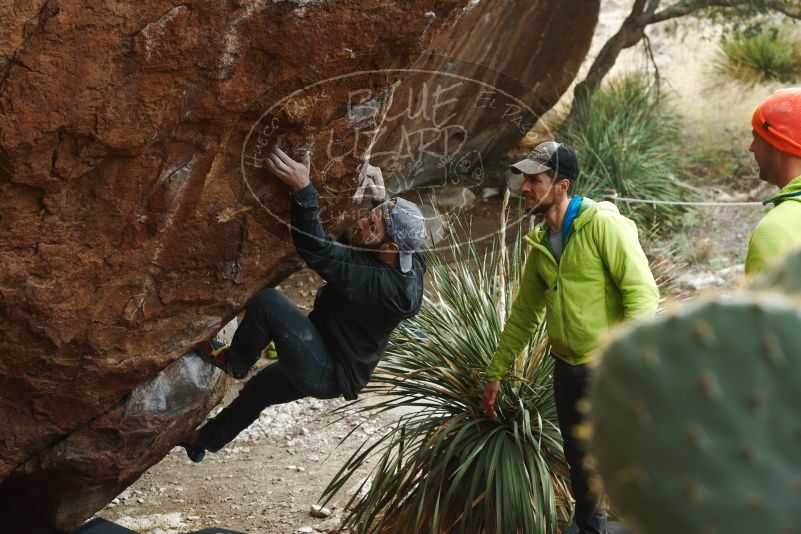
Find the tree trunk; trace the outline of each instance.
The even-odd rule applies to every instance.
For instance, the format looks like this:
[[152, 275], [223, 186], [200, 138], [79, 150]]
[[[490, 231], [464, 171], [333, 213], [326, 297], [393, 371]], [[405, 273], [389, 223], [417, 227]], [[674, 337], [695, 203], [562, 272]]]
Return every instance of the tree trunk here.
[[585, 79], [575, 87], [573, 101], [570, 112], [565, 121], [566, 124], [574, 120], [579, 110], [588, 104], [591, 97], [599, 87], [605, 77], [613, 67], [621, 51], [638, 43], [644, 36], [644, 32], [649, 20], [649, 16], [659, 4], [659, 0], [636, 0], [632, 10], [619, 29], [604, 45], [591, 66]]

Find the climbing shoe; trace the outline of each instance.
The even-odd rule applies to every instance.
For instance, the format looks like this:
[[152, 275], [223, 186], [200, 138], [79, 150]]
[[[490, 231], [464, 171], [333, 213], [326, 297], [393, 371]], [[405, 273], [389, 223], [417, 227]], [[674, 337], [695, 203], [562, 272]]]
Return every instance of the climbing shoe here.
[[198, 350], [203, 358], [216, 367], [217, 367], [227, 374], [238, 380], [244, 379], [248, 374], [251, 367], [252, 363], [246, 368], [242, 368], [242, 365], [236, 365], [237, 361], [233, 361], [228, 358], [229, 354], [228, 350], [230, 346], [223, 343], [215, 339], [203, 344]]
[[230, 374], [230, 367], [227, 358], [227, 350], [229, 346], [215, 339], [213, 339], [201, 345], [200, 350], [207, 361], [224, 372]]
[[204, 459], [206, 450], [203, 446], [197, 443], [181, 443], [178, 445], [184, 448], [188, 457], [192, 462], [196, 463], [200, 463]]
[[278, 358], [277, 350], [273, 341], [269, 343], [262, 352], [263, 357], [270, 360], [274, 360]]

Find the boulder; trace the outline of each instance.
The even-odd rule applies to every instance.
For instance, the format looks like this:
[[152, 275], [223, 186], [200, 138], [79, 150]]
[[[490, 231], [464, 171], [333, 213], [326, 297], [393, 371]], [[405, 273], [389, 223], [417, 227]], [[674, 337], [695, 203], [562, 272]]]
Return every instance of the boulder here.
[[[83, 522], [92, 511], [100, 510], [114, 497], [139, 478], [142, 472], [162, 459], [176, 443], [185, 438], [187, 430], [184, 421], [201, 421], [223, 397], [225, 382], [222, 371], [210, 365], [193, 351], [168, 366], [154, 378], [139, 385], [123, 401], [82, 428], [74, 431], [62, 441], [18, 467], [6, 478], [0, 497], [15, 502], [15, 507], [3, 506], [1, 524], [16, 526], [3, 532], [46, 532], [52, 529], [69, 529]], [[33, 516], [32, 510], [38, 510], [47, 515]], [[6, 488], [13, 488], [16, 493], [10, 494]]]
[[487, 187], [482, 189], [482, 199], [485, 200], [499, 196], [502, 192], [502, 187]]
[[539, 117], [552, 107], [571, 84], [589, 49], [600, 11], [600, 0], [557, 2], [546, 0], [471, 0], [467, 12], [455, 25], [436, 36], [425, 52], [408, 71], [394, 91], [391, 105], [372, 151], [373, 163], [383, 168], [393, 191], [400, 192], [427, 184], [464, 183], [472, 186], [483, 180], [486, 167], [524, 140]]
[[509, 190], [511, 194], [517, 197], [522, 197], [521, 189], [523, 178], [523, 174], [515, 174], [510, 171], [506, 171], [504, 175], [505, 179], [506, 186]]
[[465, 187], [450, 186], [441, 188], [434, 189], [429, 193], [432, 201], [437, 207], [447, 211], [469, 211], [475, 206], [476, 196], [471, 190]]
[[724, 278], [714, 273], [708, 272], [690, 272], [681, 276], [676, 280], [679, 285], [687, 289], [695, 290], [696, 291], [709, 288], [722, 286], [725, 282]]
[[[458, 19], [467, 0], [369, 0], [338, 2], [319, 0], [211, 0], [119, 2], [63, 0], [0, 1], [0, 189], [4, 204], [0, 221], [0, 532], [59, 532], [71, 530], [155, 462], [206, 415], [218, 398], [218, 378], [179, 358], [227, 323], [261, 287], [275, 284], [302, 266], [288, 236], [288, 190], [266, 174], [262, 162], [268, 148], [278, 143], [296, 157], [312, 150], [313, 180], [321, 194], [320, 206], [327, 226], [333, 230], [355, 213], [349, 197], [388, 102], [387, 92], [396, 78], [392, 70], [410, 65], [438, 31]], [[181, 399], [154, 401], [157, 411], [142, 408], [138, 391], [166, 376]], [[352, 94], [373, 94], [353, 105]], [[192, 376], [198, 384], [177, 387]]]

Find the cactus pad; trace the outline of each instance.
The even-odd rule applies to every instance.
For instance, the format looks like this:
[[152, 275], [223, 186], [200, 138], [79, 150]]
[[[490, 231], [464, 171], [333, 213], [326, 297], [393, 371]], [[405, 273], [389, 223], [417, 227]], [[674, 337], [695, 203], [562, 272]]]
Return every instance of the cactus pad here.
[[762, 297], [755, 295], [722, 302], [707, 302], [619, 333], [607, 348], [595, 375], [591, 396], [592, 445], [600, 474], [613, 504], [637, 531], [650, 534], [737, 533], [801, 533], [801, 314], [790, 301], [779, 296]]

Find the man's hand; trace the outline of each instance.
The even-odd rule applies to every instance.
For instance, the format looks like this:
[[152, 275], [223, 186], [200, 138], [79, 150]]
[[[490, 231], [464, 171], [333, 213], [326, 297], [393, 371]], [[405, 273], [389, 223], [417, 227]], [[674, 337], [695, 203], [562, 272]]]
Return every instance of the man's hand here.
[[494, 407], [500, 387], [500, 381], [492, 381], [485, 384], [483, 396], [483, 403], [488, 414], [491, 419], [496, 419], [497, 417]]
[[373, 166], [365, 162], [360, 178], [360, 185], [352, 199], [358, 204], [364, 199], [378, 201], [384, 200], [386, 192], [382, 171], [379, 167]]
[[299, 191], [310, 184], [310, 165], [311, 157], [310, 152], [306, 152], [302, 162], [296, 162], [285, 153], [276, 145], [265, 160], [266, 168], [283, 182], [291, 188], [293, 192]]

